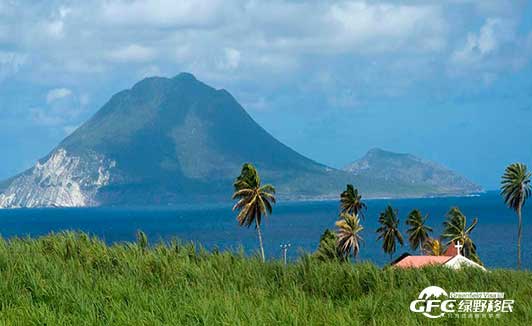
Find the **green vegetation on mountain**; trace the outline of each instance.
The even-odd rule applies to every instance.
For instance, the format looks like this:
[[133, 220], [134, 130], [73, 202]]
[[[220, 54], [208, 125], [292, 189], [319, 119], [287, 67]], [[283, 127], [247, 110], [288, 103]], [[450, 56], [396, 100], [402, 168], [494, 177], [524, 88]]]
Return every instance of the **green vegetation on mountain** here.
[[[209, 201], [226, 202], [232, 193], [230, 184], [244, 162], [253, 162], [265, 180], [276, 185], [277, 195], [281, 200], [334, 199], [347, 183], [354, 185], [368, 197], [405, 197], [475, 193], [479, 188], [452, 173], [440, 173], [429, 176], [426, 169], [418, 169], [419, 162], [408, 160], [397, 168], [380, 153], [377, 161], [370, 161], [369, 170], [362, 166], [344, 171], [325, 166], [303, 156], [280, 142], [255, 122], [239, 103], [226, 90], [213, 88], [199, 81], [192, 74], [182, 73], [173, 78], [152, 77], [142, 80], [129, 89], [117, 93], [88, 121], [66, 138], [34, 167], [4, 183], [0, 183], [0, 207], [135, 205], [162, 205]], [[419, 183], [412, 172], [420, 170], [423, 178]]]
[[462, 176], [439, 164], [430, 161], [424, 160], [410, 154], [396, 153], [376, 148], [367, 152], [365, 156], [358, 160], [344, 167], [344, 170], [349, 172], [359, 177], [371, 177], [374, 182], [380, 184], [385, 184], [395, 192], [403, 194], [404, 197], [413, 196], [418, 196], [459, 195], [477, 193], [483, 191], [480, 187]]
[[219, 201], [227, 200], [231, 193], [230, 182], [245, 162], [253, 162], [267, 180], [278, 185], [278, 196], [300, 198], [325, 196], [333, 191], [338, 180], [347, 176], [344, 172], [333, 170], [306, 158], [279, 142], [257, 124], [227, 91], [214, 89], [197, 80], [190, 74], [183, 73], [173, 78], [148, 78], [138, 83], [131, 89], [118, 93], [92, 118], [58, 146], [75, 155], [83, 155], [88, 152], [97, 152], [117, 162], [115, 168], [111, 170], [111, 183], [99, 190], [99, 200], [104, 203], [169, 203], [193, 201], [209, 198]]

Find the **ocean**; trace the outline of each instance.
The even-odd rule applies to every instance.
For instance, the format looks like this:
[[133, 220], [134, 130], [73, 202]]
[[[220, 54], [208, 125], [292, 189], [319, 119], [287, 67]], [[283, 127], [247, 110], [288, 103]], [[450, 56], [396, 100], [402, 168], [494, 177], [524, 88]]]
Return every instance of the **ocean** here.
[[[0, 233], [4, 238], [19, 237], [33, 237], [66, 230], [80, 230], [99, 237], [108, 243], [134, 241], [136, 230], [142, 230], [147, 234], [151, 244], [176, 238], [186, 241], [193, 241], [208, 249], [237, 250], [242, 247], [248, 255], [257, 253], [258, 245], [255, 229], [239, 227], [231, 205], [227, 203], [223, 205], [188, 205], [175, 207], [99, 208], [61, 208], [0, 210]], [[478, 196], [411, 199], [383, 199], [366, 201], [368, 208], [362, 221], [364, 228], [362, 233], [363, 241], [359, 259], [371, 261], [379, 265], [389, 263], [389, 256], [383, 253], [375, 232], [379, 213], [389, 204], [398, 209], [402, 232], [406, 240], [406, 227], [404, 223], [409, 212], [416, 207], [429, 216], [427, 224], [434, 228], [434, 235], [438, 236], [441, 232], [445, 213], [453, 206], [458, 206], [471, 222], [477, 216], [480, 222], [472, 233], [472, 237], [477, 246], [480, 258], [488, 268], [516, 268], [517, 217], [514, 212], [506, 207], [497, 192], [489, 192]], [[292, 244], [287, 254], [290, 259], [296, 259], [303, 251], [312, 252], [317, 248], [320, 236], [326, 228], [334, 229], [334, 223], [338, 215], [338, 201], [316, 201], [312, 202], [281, 202], [274, 206], [274, 213], [263, 222], [262, 228], [267, 258], [279, 258], [281, 254], [280, 245], [284, 243]], [[524, 207], [522, 252], [523, 266], [532, 270], [532, 204]], [[394, 257], [410, 250], [406, 244], [397, 250]]]

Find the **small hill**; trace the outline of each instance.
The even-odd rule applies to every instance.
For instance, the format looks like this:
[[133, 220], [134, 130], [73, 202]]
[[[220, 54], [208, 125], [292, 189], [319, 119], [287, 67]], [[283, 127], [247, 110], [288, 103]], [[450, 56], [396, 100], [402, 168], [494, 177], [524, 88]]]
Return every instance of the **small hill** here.
[[437, 163], [421, 159], [411, 154], [395, 153], [376, 148], [369, 151], [360, 159], [344, 167], [343, 170], [349, 172], [358, 177], [370, 177], [378, 183], [383, 184], [387, 184], [391, 192], [396, 193], [400, 193], [406, 196], [431, 196], [454, 195], [462, 195], [476, 193], [484, 191], [480, 187], [464, 177]]

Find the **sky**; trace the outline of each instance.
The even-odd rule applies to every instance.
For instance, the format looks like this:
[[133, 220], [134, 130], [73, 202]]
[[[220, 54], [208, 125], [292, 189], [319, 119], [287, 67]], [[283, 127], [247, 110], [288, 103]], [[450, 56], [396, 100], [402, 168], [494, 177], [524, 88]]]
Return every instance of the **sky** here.
[[27, 169], [49, 152], [66, 136], [90, 117], [114, 94], [149, 76], [173, 77], [181, 72], [189, 72], [213, 87], [227, 89], [258, 122], [275, 137], [299, 152], [317, 161], [338, 168], [364, 155], [367, 150], [376, 147], [398, 152], [407, 152], [442, 164], [466, 176], [486, 189], [497, 189], [505, 166], [518, 160], [532, 167], [532, 2], [476, 0], [350, 1], [225, 0], [33, 1], [0, 0], [0, 180]]

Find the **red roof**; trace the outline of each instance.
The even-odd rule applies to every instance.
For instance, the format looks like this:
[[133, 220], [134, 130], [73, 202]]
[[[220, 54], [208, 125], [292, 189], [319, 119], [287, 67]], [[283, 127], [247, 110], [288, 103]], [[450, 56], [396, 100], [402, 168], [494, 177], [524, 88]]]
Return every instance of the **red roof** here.
[[435, 265], [443, 265], [453, 257], [447, 256], [407, 256], [402, 259], [393, 265], [402, 268], [419, 268], [424, 266]]
[[452, 242], [448, 247], [444, 253], [442, 254], [445, 256], [451, 256], [453, 257], [457, 255], [458, 253], [457, 249], [454, 242]]

